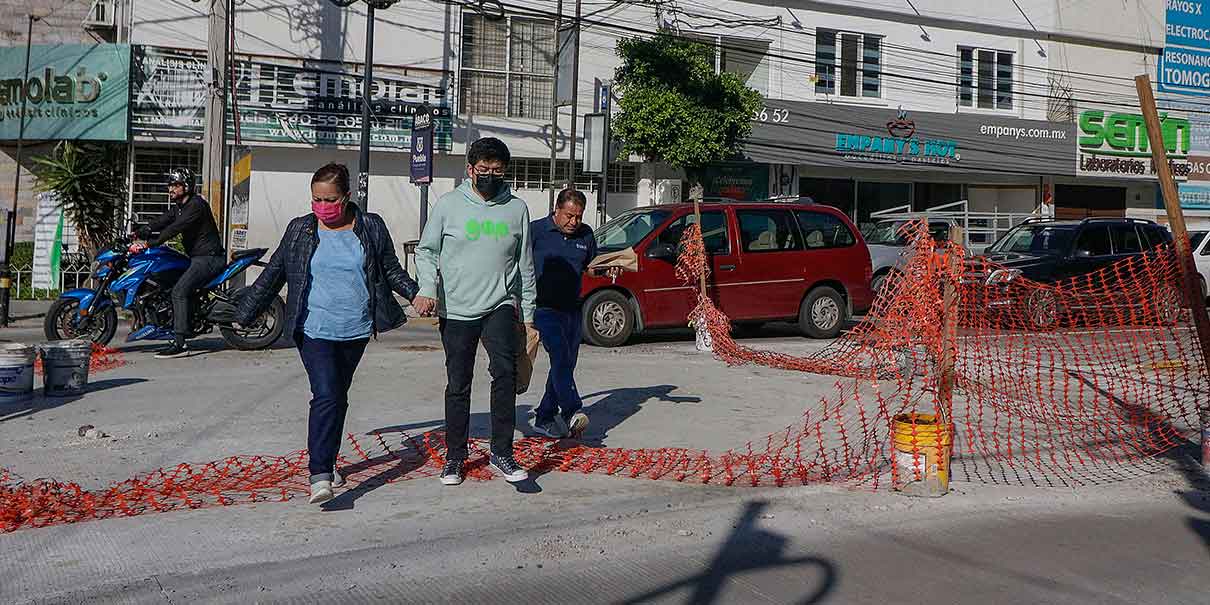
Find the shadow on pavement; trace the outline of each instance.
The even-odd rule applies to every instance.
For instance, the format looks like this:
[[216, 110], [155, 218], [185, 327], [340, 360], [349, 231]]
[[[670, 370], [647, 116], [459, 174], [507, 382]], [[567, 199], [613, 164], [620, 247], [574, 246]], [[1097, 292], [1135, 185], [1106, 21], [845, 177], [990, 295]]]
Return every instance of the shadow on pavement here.
[[659, 386], [622, 388], [603, 391], [584, 396], [585, 400], [601, 396], [605, 397], [582, 409], [589, 416], [590, 424], [581, 441], [590, 444], [601, 445], [610, 431], [616, 428], [640, 411], [644, 404], [653, 400], [658, 403], [687, 404], [701, 403], [702, 398], [694, 396], [675, 396], [671, 394], [681, 387], [673, 385], [657, 385]]
[[139, 378], [120, 378], [96, 381], [89, 383], [84, 394], [64, 397], [45, 397], [38, 393], [29, 401], [18, 404], [0, 404], [0, 423], [30, 416], [36, 413], [52, 410], [83, 399], [89, 394], [132, 385], [147, 382], [147, 379]]
[[817, 588], [803, 587], [811, 591], [795, 602], [807, 605], [821, 603], [836, 587], [838, 575], [836, 566], [831, 560], [814, 556], [786, 558], [785, 553], [790, 541], [786, 536], [757, 527], [757, 522], [768, 502], [748, 502], [734, 529], [702, 572], [623, 601], [627, 604], [647, 603], [660, 598], [666, 598], [677, 591], [690, 591], [689, 596], [682, 602], [705, 605], [717, 602], [725, 586], [734, 584], [732, 576], [763, 569], [790, 568], [801, 575], [809, 567], [818, 567], [823, 576]]
[[[1160, 456], [1169, 460], [1185, 481], [1189, 489], [1175, 492], [1189, 507], [1204, 515], [1210, 513], [1210, 476], [1200, 462], [1201, 456], [1199, 444], [1184, 438], [1168, 419], [1141, 405], [1128, 403], [1099, 387], [1092, 381], [1073, 370], [1070, 374], [1101, 395], [1109, 399], [1124, 410], [1131, 422], [1146, 429], [1161, 438], [1177, 442], [1177, 446], [1163, 452]], [[1210, 554], [1210, 519], [1191, 516], [1186, 522], [1190, 529], [1200, 538]]]

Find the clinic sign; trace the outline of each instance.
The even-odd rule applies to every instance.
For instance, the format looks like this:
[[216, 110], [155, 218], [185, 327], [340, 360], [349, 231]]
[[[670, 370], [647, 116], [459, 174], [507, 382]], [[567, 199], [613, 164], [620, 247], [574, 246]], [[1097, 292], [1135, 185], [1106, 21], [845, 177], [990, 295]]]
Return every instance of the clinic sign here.
[[127, 137], [128, 103], [129, 45], [99, 44], [89, 45], [62, 44], [31, 46], [28, 78], [25, 72], [25, 46], [0, 48], [0, 140], [16, 140], [21, 134], [21, 122], [24, 115], [24, 138], [28, 140], [70, 140], [125, 141]]
[[1166, 0], [1165, 48], [1158, 64], [1158, 87], [1159, 91], [1204, 95], [1210, 94], [1210, 11], [1208, 7], [1210, 0]]
[[[1147, 128], [1142, 115], [1131, 113], [1088, 110], [1080, 113], [1078, 124], [1077, 155], [1077, 174], [1081, 176], [1095, 176], [1116, 178], [1153, 179], [1157, 178], [1151, 154]], [[1187, 179], [1191, 170], [1188, 158], [1192, 139], [1192, 131], [1189, 119], [1162, 112], [1160, 118], [1164, 144], [1174, 177]]]
[[[355, 65], [336, 62], [314, 62], [285, 59], [239, 56], [234, 60], [236, 96], [228, 122], [228, 136], [235, 136], [237, 116], [240, 140], [302, 146], [359, 147], [362, 130], [362, 79]], [[145, 46], [135, 46], [131, 90], [131, 130], [135, 138], [160, 141], [200, 141], [204, 127], [207, 90], [207, 64], [203, 52]], [[452, 149], [452, 118], [442, 71], [376, 66], [371, 91], [371, 147], [380, 151], [409, 151], [414, 118], [428, 104], [433, 119], [434, 143], [438, 150]]]

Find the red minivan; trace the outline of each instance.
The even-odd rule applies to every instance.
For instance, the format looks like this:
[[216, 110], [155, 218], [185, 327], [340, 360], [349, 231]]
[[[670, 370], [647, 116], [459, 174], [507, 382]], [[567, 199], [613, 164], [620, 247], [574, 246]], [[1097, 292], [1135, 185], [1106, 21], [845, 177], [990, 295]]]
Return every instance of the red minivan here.
[[[872, 305], [871, 258], [861, 235], [848, 218], [836, 208], [807, 202], [727, 202], [705, 202], [702, 207], [702, 232], [711, 265], [708, 289], [715, 303], [736, 325], [756, 325], [772, 321], [796, 321], [805, 335], [816, 338], [834, 338], [854, 312], [863, 312]], [[619, 215], [598, 230], [596, 236], [601, 254], [633, 247], [639, 258], [638, 272], [622, 272], [615, 282], [603, 274], [586, 274], [583, 284], [584, 311], [583, 328], [587, 342], [601, 347], [622, 346], [634, 334], [655, 328], [684, 327], [697, 299], [695, 288], [678, 280], [675, 270], [678, 243], [685, 229], [696, 221], [691, 203], [636, 208]]]

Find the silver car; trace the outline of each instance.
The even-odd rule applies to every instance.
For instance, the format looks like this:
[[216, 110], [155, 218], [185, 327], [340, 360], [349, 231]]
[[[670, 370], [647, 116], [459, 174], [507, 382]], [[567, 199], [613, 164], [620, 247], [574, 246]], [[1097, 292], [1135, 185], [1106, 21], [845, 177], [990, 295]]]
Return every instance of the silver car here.
[[[912, 221], [905, 219], [887, 219], [874, 224], [865, 237], [872, 261], [872, 273], [871, 288], [877, 297], [886, 279], [892, 271], [899, 270], [906, 264], [909, 241], [902, 232], [902, 228]], [[948, 240], [951, 228], [957, 224], [948, 219], [931, 219], [928, 223], [929, 232], [935, 241], [940, 242]]]

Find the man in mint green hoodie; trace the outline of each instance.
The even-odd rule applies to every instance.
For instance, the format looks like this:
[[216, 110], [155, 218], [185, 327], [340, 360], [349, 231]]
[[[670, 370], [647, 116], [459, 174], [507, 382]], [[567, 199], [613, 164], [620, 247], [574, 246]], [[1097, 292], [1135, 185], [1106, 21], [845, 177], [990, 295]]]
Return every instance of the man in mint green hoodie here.
[[491, 382], [491, 466], [510, 482], [524, 481], [529, 475], [513, 458], [516, 392], [516, 356], [520, 346], [516, 321], [532, 324], [535, 309], [536, 289], [530, 241], [528, 208], [523, 200], [513, 195], [503, 179], [511, 156], [507, 146], [496, 138], [483, 138], [468, 148], [467, 181], [437, 201], [416, 251], [419, 291], [412, 304], [421, 315], [439, 314], [441, 336], [446, 355], [447, 385], [445, 395], [447, 458], [440, 479], [444, 485], [459, 485], [465, 477], [471, 390], [478, 343], [482, 341], [488, 353]]

